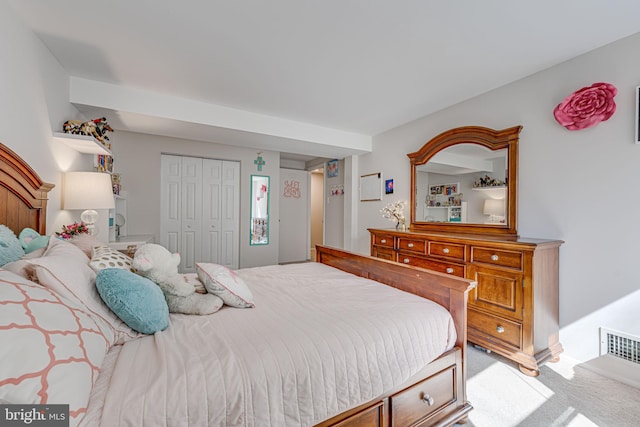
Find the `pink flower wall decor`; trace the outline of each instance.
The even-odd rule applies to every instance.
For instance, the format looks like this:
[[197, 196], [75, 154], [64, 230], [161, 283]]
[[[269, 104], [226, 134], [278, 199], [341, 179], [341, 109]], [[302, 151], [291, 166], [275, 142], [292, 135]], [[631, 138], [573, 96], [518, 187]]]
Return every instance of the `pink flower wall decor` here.
[[583, 88], [575, 92], [568, 97], [554, 109], [554, 116], [558, 122], [560, 124], [569, 130], [576, 130], [585, 129], [596, 125], [602, 121], [608, 120], [614, 113], [616, 109], [616, 105], [613, 98], [617, 93], [617, 88], [610, 83], [599, 82]]

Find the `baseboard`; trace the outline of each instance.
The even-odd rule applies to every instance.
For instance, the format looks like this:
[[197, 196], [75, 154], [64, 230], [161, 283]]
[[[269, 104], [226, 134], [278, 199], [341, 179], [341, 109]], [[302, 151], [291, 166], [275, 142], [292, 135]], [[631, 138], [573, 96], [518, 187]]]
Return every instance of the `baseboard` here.
[[608, 355], [604, 355], [580, 364], [578, 365], [605, 377], [610, 378], [633, 387], [640, 389], [640, 365], [632, 362]]

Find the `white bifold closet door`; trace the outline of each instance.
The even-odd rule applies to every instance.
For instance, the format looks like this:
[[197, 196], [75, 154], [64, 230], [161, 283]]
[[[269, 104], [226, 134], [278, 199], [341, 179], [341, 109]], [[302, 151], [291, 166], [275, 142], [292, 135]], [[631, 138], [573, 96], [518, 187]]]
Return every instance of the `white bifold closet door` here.
[[195, 272], [195, 262], [209, 262], [223, 265], [236, 270], [239, 265], [240, 162], [171, 155], [162, 155], [161, 244], [171, 251], [180, 253], [181, 257], [180, 272]]

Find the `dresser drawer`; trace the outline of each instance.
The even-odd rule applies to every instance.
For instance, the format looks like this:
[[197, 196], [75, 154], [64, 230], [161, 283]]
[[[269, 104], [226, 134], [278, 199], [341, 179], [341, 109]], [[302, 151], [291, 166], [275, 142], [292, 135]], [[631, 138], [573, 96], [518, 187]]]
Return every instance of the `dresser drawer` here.
[[392, 248], [394, 247], [394, 238], [393, 236], [383, 235], [372, 235], [373, 240], [373, 244], [379, 246], [384, 246]]
[[472, 246], [471, 251], [471, 262], [479, 262], [522, 270], [523, 265], [523, 256], [522, 252], [501, 250], [483, 247]]
[[468, 325], [469, 329], [474, 329], [494, 338], [505, 342], [514, 347], [521, 348], [521, 343], [522, 327], [520, 323], [511, 321], [506, 319], [479, 312], [469, 308], [468, 313]]
[[398, 262], [405, 264], [423, 268], [443, 273], [450, 274], [460, 277], [465, 277], [465, 266], [452, 263], [448, 263], [443, 261], [426, 259], [412, 256], [400, 253], [402, 254], [398, 254]]
[[383, 259], [391, 261], [396, 261], [396, 253], [392, 248], [381, 246], [374, 246], [372, 250], [372, 256]]
[[331, 427], [360, 427], [364, 426], [377, 427], [382, 425], [384, 413], [383, 403], [381, 402], [371, 407], [361, 411], [342, 421], [331, 425]]
[[446, 243], [442, 242], [433, 241], [429, 241], [428, 248], [428, 255], [436, 257], [444, 258], [448, 260], [463, 261], [465, 260], [465, 245], [461, 244]]
[[413, 386], [390, 397], [391, 407], [391, 426], [398, 427], [410, 426], [442, 408], [450, 404], [456, 400], [455, 376], [455, 364]]
[[398, 249], [417, 253], [422, 254], [426, 254], [426, 241], [424, 240], [411, 239], [403, 238], [398, 238]]

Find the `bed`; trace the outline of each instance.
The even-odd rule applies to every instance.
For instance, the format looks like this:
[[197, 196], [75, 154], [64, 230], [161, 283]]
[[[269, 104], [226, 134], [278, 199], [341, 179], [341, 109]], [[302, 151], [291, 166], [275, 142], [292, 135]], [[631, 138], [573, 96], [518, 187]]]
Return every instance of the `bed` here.
[[[99, 307], [93, 289], [87, 288], [66, 297], [68, 277], [85, 270], [82, 265], [57, 269], [51, 259], [70, 259], [63, 251], [71, 250], [54, 240], [49, 243], [51, 254], [33, 261], [39, 285], [0, 269], [0, 285], [12, 292], [16, 289], [30, 301], [45, 302], [72, 314], [80, 329], [64, 334], [65, 340], [76, 335], [84, 348], [78, 355], [61, 355], [56, 363], [49, 362], [47, 376], [13, 375], [0, 366], [0, 403], [67, 403], [64, 399], [76, 399], [70, 409], [71, 425], [228, 426], [369, 426], [450, 425], [464, 420], [472, 407], [466, 399], [465, 378], [466, 316], [467, 294], [475, 282], [327, 247], [317, 246], [317, 262], [241, 269], [236, 272], [249, 286], [256, 302], [254, 308], [242, 309], [227, 307], [210, 316], [171, 315], [169, 329], [150, 335], [130, 333], [118, 318]], [[21, 158], [0, 143], [0, 221], [17, 234], [27, 226], [45, 234], [47, 192], [52, 189]], [[85, 375], [79, 384], [64, 389], [71, 376], [62, 370], [56, 377], [54, 370], [78, 365]], [[9, 398], [13, 389], [29, 381], [36, 383], [19, 402]], [[29, 334], [9, 335], [11, 324], [5, 320], [0, 326], [0, 339], [26, 340]], [[47, 333], [61, 344], [48, 342], [50, 355], [63, 351], [66, 341]], [[20, 309], [29, 305], [16, 300]], [[60, 321], [54, 315], [47, 320]]]

